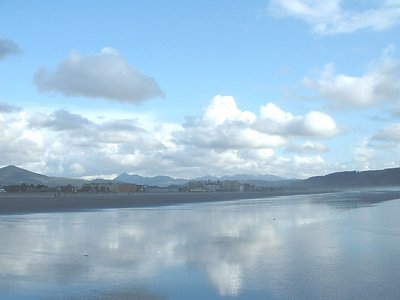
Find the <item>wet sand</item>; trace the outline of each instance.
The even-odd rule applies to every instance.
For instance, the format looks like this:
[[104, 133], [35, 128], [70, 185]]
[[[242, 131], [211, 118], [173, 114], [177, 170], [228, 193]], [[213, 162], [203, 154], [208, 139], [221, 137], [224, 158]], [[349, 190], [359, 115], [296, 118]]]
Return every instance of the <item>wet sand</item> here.
[[[79, 213], [72, 212], [0, 215], [0, 299], [140, 299], [144, 300], [177, 299], [397, 299], [400, 292], [400, 274], [397, 262], [400, 246], [400, 219], [400, 190], [371, 189], [298, 196], [275, 197], [225, 202], [208, 202], [200, 205], [160, 206], [149, 209], [96, 209]], [[94, 202], [93, 207], [110, 205], [108, 201], [121, 205], [133, 205], [128, 195], [77, 195], [73, 197], [57, 198], [49, 194], [1, 195], [0, 200], [16, 200], [14, 204], [29, 201], [45, 204], [49, 201], [65, 206], [51, 209], [65, 209], [66, 203], [71, 203], [69, 209], [77, 210]], [[189, 194], [138, 194], [142, 205], [152, 205], [162, 200], [163, 204], [192, 201], [218, 200], [234, 197], [255, 197], [252, 193], [239, 193]], [[382, 202], [396, 197], [399, 201]], [[75, 201], [80, 201], [79, 207], [73, 207]]]
[[[120, 194], [93, 194], [89, 193], [63, 194], [56, 196], [52, 193], [0, 193], [0, 215], [13, 214], [39, 213], [56, 212], [68, 212], [120, 208], [138, 208], [174, 205], [189, 203], [215, 202], [222, 201], [268, 198], [282, 196], [316, 194], [329, 193], [334, 191], [313, 190], [311, 191], [290, 191], [268, 192], [214, 192], [192, 193], [142, 193]], [[363, 204], [372, 204], [384, 201], [396, 199], [400, 198], [400, 191], [396, 190], [392, 191], [386, 190], [382, 193], [377, 190], [366, 190], [363, 195]], [[354, 202], [350, 196], [347, 202]]]
[[289, 191], [287, 192], [230, 192], [184, 193], [143, 193], [121, 194], [87, 194], [83, 193], [71, 194], [67, 194], [55, 197], [54, 193], [28, 193], [24, 194], [18, 193], [4, 193], [0, 194], [0, 214], [19, 214], [49, 212], [59, 212], [78, 211], [102, 209], [119, 208], [151, 207], [171, 205], [177, 205], [187, 203], [194, 203], [224, 201], [244, 199], [252, 199], [299, 194], [310, 194], [310, 192], [297, 192]]

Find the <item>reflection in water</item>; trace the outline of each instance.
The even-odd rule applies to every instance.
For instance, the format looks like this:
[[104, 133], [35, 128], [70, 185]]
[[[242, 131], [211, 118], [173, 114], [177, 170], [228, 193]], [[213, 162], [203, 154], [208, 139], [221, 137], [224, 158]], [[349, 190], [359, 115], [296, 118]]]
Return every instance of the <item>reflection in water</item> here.
[[400, 209], [399, 201], [387, 202], [374, 207], [367, 207], [351, 210], [342, 210], [346, 207], [362, 207], [363, 198], [370, 199], [364, 203], [369, 206], [372, 198], [361, 193], [297, 196], [229, 202], [196, 204], [148, 209], [123, 209], [89, 212], [0, 216], [0, 297], [12, 299], [29, 295], [40, 298], [50, 294], [54, 298], [125, 298], [121, 295], [134, 295], [138, 299], [208, 299], [226, 297], [261, 299], [302, 298], [375, 298], [389, 298], [400, 293], [399, 282], [400, 265], [394, 262], [400, 250], [398, 213]]

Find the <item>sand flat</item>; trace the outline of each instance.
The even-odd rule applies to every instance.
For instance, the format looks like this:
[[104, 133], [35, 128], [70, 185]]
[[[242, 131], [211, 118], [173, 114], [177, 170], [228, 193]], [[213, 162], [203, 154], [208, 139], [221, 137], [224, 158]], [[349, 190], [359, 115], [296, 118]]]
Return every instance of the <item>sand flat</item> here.
[[261, 192], [251, 192], [247, 193], [239, 192], [216, 192], [214, 193], [143, 193], [121, 194], [96, 194], [86, 193], [68, 194], [57, 196], [53, 193], [5, 193], [0, 195], [0, 214], [10, 214], [48, 212], [60, 212], [77, 211], [98, 209], [119, 208], [146, 207], [171, 205], [175, 205], [187, 203], [223, 201], [244, 199], [261, 198], [283, 195], [290, 195], [294, 192], [281, 193]]

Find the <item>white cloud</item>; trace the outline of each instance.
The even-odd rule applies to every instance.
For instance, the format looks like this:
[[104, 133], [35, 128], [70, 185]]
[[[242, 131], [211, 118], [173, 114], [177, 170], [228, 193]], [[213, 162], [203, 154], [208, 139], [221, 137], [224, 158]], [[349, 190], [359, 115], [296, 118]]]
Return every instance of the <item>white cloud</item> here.
[[362, 170], [366, 170], [371, 169], [371, 162], [373, 162], [377, 155], [376, 150], [369, 146], [369, 144], [368, 139], [364, 139], [362, 142], [354, 146], [352, 150], [353, 152], [353, 159], [357, 164], [360, 168]]
[[334, 120], [328, 115], [324, 113], [316, 111], [312, 111], [303, 116], [295, 116], [288, 112], [285, 112], [272, 103], [269, 103], [261, 107], [261, 117], [254, 123], [254, 127], [258, 130], [270, 134], [277, 134], [284, 137], [297, 136], [301, 136], [320, 137], [325, 138], [332, 137], [339, 133], [339, 130]]
[[236, 149], [241, 148], [256, 148], [277, 147], [285, 144], [285, 138], [278, 135], [271, 135], [259, 132], [250, 128], [243, 127], [237, 124], [213, 127], [203, 127], [198, 123], [186, 125], [184, 131], [179, 133], [177, 136], [177, 141], [181, 143], [192, 145], [201, 148], [227, 149], [234, 148]]
[[43, 150], [42, 138], [40, 132], [29, 130], [26, 126], [25, 116], [22, 112], [18, 118], [9, 118], [3, 117], [0, 113], [0, 165], [6, 165], [10, 164], [21, 165], [28, 165], [37, 162]]
[[39, 113], [34, 115], [30, 118], [29, 123], [32, 127], [36, 127], [40, 128], [47, 127], [51, 128], [57, 131], [71, 130], [78, 129], [82, 129], [83, 126], [91, 124], [89, 120], [77, 114], [73, 114], [68, 111], [64, 110], [57, 110], [48, 116], [44, 114]]
[[85, 173], [85, 169], [84, 168], [81, 164], [77, 163], [73, 163], [70, 167], [70, 171], [74, 174], [78, 176], [79, 176]]
[[308, 156], [301, 156], [295, 155], [291, 161], [292, 167], [296, 170], [296, 174], [302, 178], [306, 178], [310, 176], [310, 174], [323, 174], [332, 172], [330, 167], [320, 155]]
[[128, 170], [135, 170], [139, 173], [146, 175], [152, 175], [162, 169], [165, 162], [161, 156], [168, 152], [169, 145], [163, 145], [171, 134], [167, 124], [162, 124], [153, 131], [148, 131], [135, 119], [103, 119], [99, 122], [96, 118], [89, 119], [81, 115], [64, 110], [60, 110], [49, 114], [39, 113], [32, 113], [28, 115], [21, 129], [22, 132], [40, 132], [44, 140], [40, 155], [35, 156], [41, 162], [36, 165], [34, 171], [44, 172], [51, 175], [66, 176], [94, 176], [108, 172], [108, 174], [120, 174]]
[[211, 103], [207, 108], [205, 113], [203, 117], [204, 122], [213, 126], [222, 124], [225, 122], [234, 121], [238, 121], [246, 123], [252, 123], [256, 118], [255, 114], [251, 112], [247, 111], [241, 111], [239, 110], [233, 97], [229, 96], [216, 95]]
[[293, 143], [288, 145], [286, 148], [287, 151], [292, 152], [303, 154], [310, 153], [323, 153], [328, 151], [328, 149], [324, 144], [317, 142], [309, 141], [305, 141], [304, 143], [298, 144]]
[[0, 60], [5, 58], [11, 55], [17, 54], [21, 52], [21, 50], [17, 44], [14, 41], [6, 39], [0, 39]]
[[328, 34], [349, 33], [364, 29], [370, 29], [376, 31], [380, 31], [387, 30], [397, 25], [400, 21], [400, 2], [396, 0], [388, 0], [373, 2], [369, 8], [363, 9], [354, 8], [348, 9], [343, 6], [344, 1], [336, 0], [327, 0], [323, 1], [315, 0], [271, 0], [269, 3], [269, 11], [273, 16], [282, 17], [293, 17], [302, 20], [311, 26], [314, 32], [324, 35]]
[[246, 151], [243, 151], [241, 154], [242, 157], [247, 160], [248, 159], [258, 161], [272, 161], [270, 160], [274, 159], [275, 151], [272, 149], [268, 148], [264, 148], [262, 149], [250, 149]]
[[[180, 164], [200, 175], [209, 174], [217, 175], [237, 173], [271, 173], [283, 176], [290, 176], [295, 177], [297, 172], [309, 162], [310, 166], [305, 169], [301, 176], [305, 176], [320, 168], [326, 169], [327, 165], [320, 156], [309, 156], [286, 157], [278, 156], [275, 151], [283, 148], [293, 139], [300, 139], [304, 137], [311, 137], [316, 139], [334, 137], [339, 131], [335, 122], [330, 116], [320, 112], [310, 112], [303, 116], [296, 116], [281, 109], [273, 103], [269, 103], [261, 107], [258, 117], [254, 112], [243, 111], [238, 108], [235, 101], [232, 97], [216, 96], [205, 110], [203, 115], [190, 118], [175, 135], [174, 143], [180, 146], [171, 155], [179, 159]], [[303, 148], [309, 150], [307, 153], [320, 153], [327, 150], [323, 145], [316, 142]], [[306, 154], [305, 150], [300, 153]], [[305, 159], [300, 163], [301, 158]]]
[[177, 142], [202, 148], [217, 149], [227, 149], [258, 148], [267, 148], [280, 146], [285, 143], [285, 138], [276, 134], [271, 134], [263, 133], [251, 127], [258, 117], [252, 112], [239, 110], [233, 97], [227, 96], [219, 96], [214, 97], [202, 116], [188, 120], [183, 126], [183, 131], [178, 132], [176, 136]]
[[[328, 116], [319, 112], [311, 112], [303, 116], [295, 116], [271, 104], [261, 107], [259, 115], [252, 112], [239, 110], [233, 97], [216, 96], [200, 116], [193, 117], [183, 124], [160, 122], [149, 119], [131, 118], [125, 114], [118, 118], [118, 113], [110, 117], [99, 118], [95, 115], [82, 114], [63, 110], [58, 110], [50, 113], [36, 112], [0, 115], [3, 119], [0, 130], [0, 139], [2, 146], [2, 157], [0, 164], [14, 163], [48, 175], [82, 177], [116, 174], [131, 172], [149, 176], [161, 174], [190, 178], [207, 175], [248, 174], [263, 174], [268, 173], [289, 177], [312, 175], [321, 168], [326, 169], [327, 165], [319, 156], [312, 156], [321, 145], [315, 141], [303, 147], [311, 151], [299, 151], [297, 157], [287, 153], [285, 157], [280, 154], [293, 139], [297, 141], [305, 135], [313, 139], [324, 138], [337, 131], [334, 121]], [[276, 125], [283, 126], [284, 130], [278, 128], [271, 134], [257, 128], [260, 120], [268, 119]], [[276, 114], [270, 114], [274, 109]]]
[[356, 168], [361, 170], [378, 169], [397, 167], [400, 165], [400, 123], [393, 123], [386, 126], [375, 134], [369, 137], [363, 139], [353, 147], [352, 151], [353, 153], [353, 159]]
[[390, 53], [394, 48], [390, 46], [384, 50], [381, 59], [377, 62], [371, 62], [366, 73], [360, 76], [354, 76], [343, 74], [334, 74], [333, 64], [326, 65], [323, 70], [319, 79], [314, 80], [309, 78], [305, 78], [306, 85], [316, 90], [322, 98], [328, 99], [333, 101], [335, 106], [341, 108], [362, 107], [366, 107], [386, 102], [400, 102], [400, 63], [396, 60], [390, 58]]
[[60, 62], [56, 69], [52, 72], [44, 68], [39, 69], [34, 76], [34, 81], [40, 92], [56, 92], [64, 94], [66, 96], [82, 96], [92, 98], [103, 98], [116, 101], [135, 103], [144, 100], [156, 97], [163, 97], [163, 93], [155, 80], [132, 68], [124, 58], [119, 55], [117, 51], [111, 48], [104, 48], [100, 53], [92, 55], [83, 55], [76, 51], [72, 51], [67, 58]]
[[8, 104], [9, 103], [0, 102], [0, 113], [12, 113], [21, 111], [21, 108]]
[[379, 132], [374, 136], [374, 139], [384, 141], [391, 142], [400, 143], [400, 123], [395, 123], [389, 125]]
[[324, 113], [316, 111], [312, 111], [305, 116], [301, 123], [299, 121], [299, 129], [300, 133], [307, 136], [326, 137], [331, 137], [336, 135], [339, 131], [337, 127], [335, 122], [332, 117]]

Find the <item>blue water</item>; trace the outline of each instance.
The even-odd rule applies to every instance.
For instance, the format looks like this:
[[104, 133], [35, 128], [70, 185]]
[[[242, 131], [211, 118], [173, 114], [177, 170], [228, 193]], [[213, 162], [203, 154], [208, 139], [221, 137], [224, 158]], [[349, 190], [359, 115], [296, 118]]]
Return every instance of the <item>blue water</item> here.
[[146, 209], [121, 209], [97, 211], [0, 216], [0, 299], [269, 299], [400, 299], [400, 200], [380, 201], [383, 191], [372, 195], [362, 192], [350, 192], [213, 203], [194, 204]]

